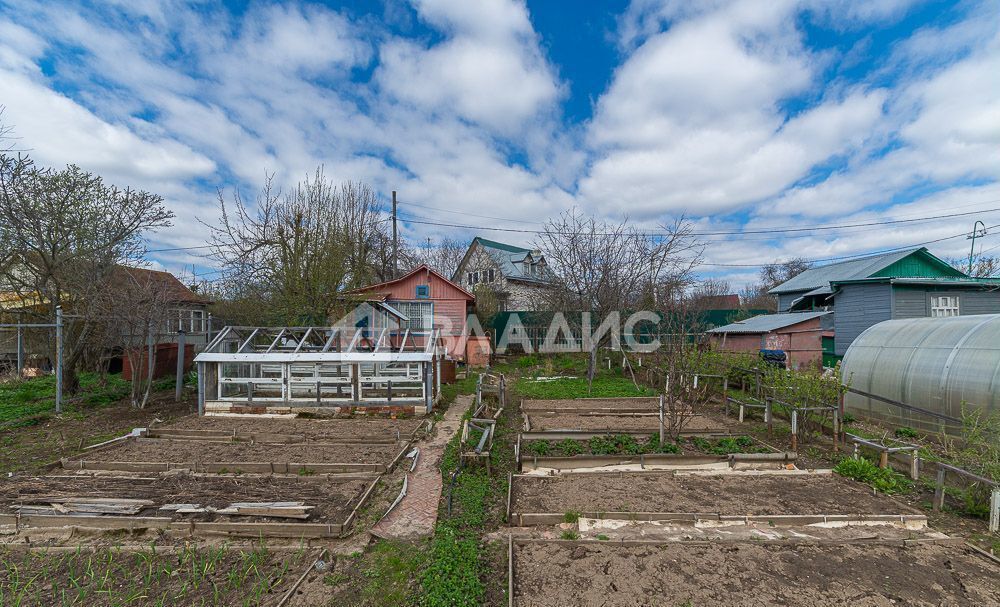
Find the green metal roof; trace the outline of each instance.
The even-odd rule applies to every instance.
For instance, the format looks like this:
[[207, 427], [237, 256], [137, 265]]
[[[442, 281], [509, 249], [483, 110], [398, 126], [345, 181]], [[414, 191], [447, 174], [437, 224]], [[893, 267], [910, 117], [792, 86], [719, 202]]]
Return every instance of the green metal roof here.
[[864, 257], [812, 268], [771, 289], [768, 293], [775, 294], [804, 292], [828, 286], [832, 283], [866, 279], [875, 277], [894, 278], [908, 278], [965, 277], [963, 273], [933, 255], [925, 248], [919, 247]]
[[477, 236], [473, 239], [478, 242], [483, 246], [511, 253], [531, 253], [530, 249], [525, 248], [498, 242], [482, 238]]

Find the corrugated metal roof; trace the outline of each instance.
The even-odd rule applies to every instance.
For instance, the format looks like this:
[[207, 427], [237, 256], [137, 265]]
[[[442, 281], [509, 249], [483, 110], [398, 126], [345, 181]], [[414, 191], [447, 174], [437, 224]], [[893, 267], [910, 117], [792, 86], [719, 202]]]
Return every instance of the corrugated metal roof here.
[[831, 311], [818, 311], [814, 312], [807, 312], [772, 314], [756, 316], [748, 319], [709, 330], [708, 333], [766, 333], [778, 329], [790, 326], [832, 313]]
[[918, 247], [895, 252], [876, 255], [830, 264], [809, 269], [770, 290], [771, 294], [787, 293], [801, 291], [808, 291], [822, 287], [829, 286], [829, 282], [863, 279], [922, 249]]
[[[500, 267], [502, 273], [507, 279], [544, 284], [548, 282], [544, 277], [534, 276], [526, 272], [522, 262], [534, 253], [530, 250], [477, 237], [475, 238], [491, 257], [495, 259]], [[536, 251], [538, 257], [542, 256]]]

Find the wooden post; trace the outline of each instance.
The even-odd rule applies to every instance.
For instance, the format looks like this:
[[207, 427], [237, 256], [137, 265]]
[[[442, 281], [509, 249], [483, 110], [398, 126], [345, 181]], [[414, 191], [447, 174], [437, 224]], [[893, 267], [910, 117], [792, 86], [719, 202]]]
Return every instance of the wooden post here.
[[791, 447], [792, 451], [797, 451], [797, 441], [798, 421], [797, 417], [798, 413], [798, 410], [793, 408], [791, 415]]
[[832, 435], [834, 447], [834, 452], [840, 452], [840, 443], [839, 439], [840, 431], [840, 420], [839, 409], [835, 408], [832, 413], [833, 419]]
[[773, 401], [769, 396], [765, 401], [765, 420], [767, 427], [767, 432], [770, 437], [773, 433]]
[[945, 478], [946, 470], [943, 468], [939, 468], [937, 474], [933, 504], [933, 510], [938, 511], [944, 507], [944, 500], [945, 494], [944, 490], [945, 486]]
[[185, 330], [179, 329], [177, 333], [177, 346], [178, 344], [175, 384], [175, 402], [180, 402], [182, 398], [182, 391], [184, 378], [186, 346], [185, 343]]
[[661, 446], [663, 443], [665, 438], [664, 425], [664, 395], [661, 394], [659, 400], [659, 439]]
[[723, 386], [722, 390], [723, 394], [723, 400], [725, 404], [725, 413], [728, 418], [728, 376], [723, 377]]
[[743, 423], [744, 419], [744, 410], [745, 408], [743, 403], [741, 402], [739, 405], [739, 410], [738, 419], [739, 423]]
[[995, 533], [1000, 531], [1000, 487], [994, 487], [991, 494], [989, 528], [990, 532]]
[[880, 452], [879, 468], [889, 468], [888, 457], [889, 459], [889, 453], [887, 449], [882, 449]]
[[911, 459], [910, 464], [910, 476], [912, 480], [917, 481], [919, 480], [920, 459], [916, 450], [910, 452]]

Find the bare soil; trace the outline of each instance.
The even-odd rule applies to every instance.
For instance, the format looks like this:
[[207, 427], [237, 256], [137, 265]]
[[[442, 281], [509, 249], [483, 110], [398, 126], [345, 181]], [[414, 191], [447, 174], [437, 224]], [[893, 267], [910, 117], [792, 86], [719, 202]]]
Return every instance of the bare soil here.
[[340, 445], [290, 444], [213, 443], [209, 442], [159, 439], [142, 441], [129, 440], [116, 447], [82, 455], [81, 459], [89, 461], [204, 463], [217, 462], [282, 462], [305, 463], [374, 463], [389, 464], [402, 448], [402, 444], [386, 445], [344, 444]]
[[373, 436], [396, 438], [397, 429], [402, 439], [408, 439], [417, 428], [426, 423], [426, 418], [393, 419], [374, 417], [359, 417], [324, 419], [255, 419], [248, 417], [209, 417], [187, 416], [161, 427], [175, 429], [189, 429], [248, 433], [269, 433], [302, 435], [308, 440], [320, 441], [324, 439], [333, 440], [344, 437]]
[[919, 607], [1000, 605], [1000, 567], [963, 547], [925, 544], [906, 548], [881, 545], [789, 545], [754, 543], [695, 545], [679, 543], [644, 546], [630, 546], [600, 543], [532, 543], [515, 547], [515, 602], [522, 607], [551, 607], [569, 605], [612, 607], [715, 605], [742, 607], [774, 605], [803, 606], [887, 607], [904, 605]]
[[[659, 426], [658, 414], [573, 414], [541, 415], [528, 413], [532, 431], [553, 430], [573, 430], [606, 431], [610, 433], [626, 430], [645, 430], [651, 433], [658, 432]], [[725, 431], [725, 426], [715, 419], [699, 415], [693, 415], [688, 418], [684, 424], [682, 430], [714, 430]]]
[[571, 474], [549, 477], [514, 476], [511, 511], [519, 513], [611, 512], [666, 512], [681, 513], [710, 512], [729, 516], [752, 515], [868, 514], [915, 514], [919, 512], [882, 495], [874, 496], [866, 486], [835, 475], [724, 475], [710, 476], [676, 475], [669, 473], [643, 473], [619, 474], [599, 473], [595, 474]]
[[0, 511], [13, 514], [17, 504], [48, 504], [48, 499], [72, 497], [94, 497], [126, 499], [146, 499], [154, 502], [154, 506], [143, 510], [136, 516], [170, 516], [191, 520], [288, 521], [281, 518], [197, 514], [179, 515], [157, 509], [162, 505], [182, 503], [224, 508], [235, 502], [301, 501], [312, 508], [307, 522], [343, 523], [373, 479], [339, 479], [322, 476], [300, 478], [264, 476], [232, 478], [182, 474], [162, 476], [158, 478], [135, 478], [116, 476], [65, 476], [15, 477], [0, 484]]

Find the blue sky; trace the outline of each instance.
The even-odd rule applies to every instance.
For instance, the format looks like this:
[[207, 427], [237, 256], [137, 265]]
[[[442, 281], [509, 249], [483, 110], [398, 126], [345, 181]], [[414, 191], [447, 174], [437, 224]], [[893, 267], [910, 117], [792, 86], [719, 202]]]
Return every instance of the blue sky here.
[[[23, 147], [44, 165], [78, 164], [120, 185], [160, 192], [178, 216], [174, 227], [151, 236], [151, 249], [203, 246], [219, 188], [251, 195], [268, 171], [290, 185], [321, 164], [334, 179], [364, 180], [386, 196], [397, 189], [406, 234], [415, 240], [477, 235], [526, 245], [532, 234], [485, 229], [535, 230], [544, 219], [572, 206], [615, 221], [625, 217], [652, 231], [684, 214], [708, 237], [702, 275], [728, 278], [737, 287], [756, 273], [754, 265], [795, 256], [825, 259], [932, 241], [931, 250], [943, 256], [967, 256], [967, 233], [976, 219], [1000, 225], [1000, 2], [883, 1], [593, 1], [448, 0], [193, 4], [131, 0], [74, 3], [0, 0], [0, 102]], [[202, 249], [155, 252], [150, 261], [171, 269], [213, 270]], [[968, 212], [935, 220], [789, 233], [783, 228], [882, 222]], [[471, 230], [414, 223], [422, 218], [483, 228]], [[980, 241], [984, 252], [1000, 244], [999, 227]]]

